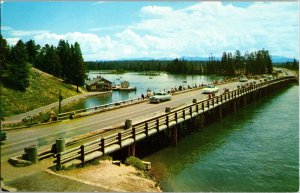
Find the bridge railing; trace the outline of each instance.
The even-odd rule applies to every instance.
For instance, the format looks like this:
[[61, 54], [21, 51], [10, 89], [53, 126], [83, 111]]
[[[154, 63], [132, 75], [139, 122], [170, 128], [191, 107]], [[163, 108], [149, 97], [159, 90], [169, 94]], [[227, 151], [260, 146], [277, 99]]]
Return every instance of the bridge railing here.
[[217, 105], [230, 101], [250, 92], [252, 92], [261, 88], [277, 83], [291, 77], [284, 77], [254, 84], [250, 84], [246, 87], [242, 87], [229, 91], [223, 93], [218, 96], [200, 101], [197, 101], [191, 104], [174, 110], [137, 123], [132, 124], [132, 128], [127, 129], [109, 136], [86, 143], [78, 147], [73, 148], [66, 151], [62, 152], [56, 154], [56, 161], [54, 161], [59, 167], [63, 164], [69, 162], [73, 160], [79, 160], [83, 164], [88, 161], [87, 156], [93, 153], [97, 152], [97, 156], [105, 155], [121, 148], [129, 145], [144, 138], [159, 132], [168, 128], [172, 124], [176, 124], [183, 121], [191, 118], [209, 109], [213, 108]]

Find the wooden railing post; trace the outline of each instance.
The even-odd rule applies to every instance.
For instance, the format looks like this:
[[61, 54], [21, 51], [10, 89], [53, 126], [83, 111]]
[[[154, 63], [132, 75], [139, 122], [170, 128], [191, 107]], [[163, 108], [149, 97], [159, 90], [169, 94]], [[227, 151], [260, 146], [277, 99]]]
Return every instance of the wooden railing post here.
[[176, 111], [175, 114], [175, 120], [177, 124], [178, 119], [178, 115]]
[[57, 153], [56, 156], [57, 160], [56, 161], [56, 169], [59, 170], [61, 169], [61, 153]]
[[208, 109], [210, 104], [208, 103], [211, 101], [207, 100], [207, 107]]
[[82, 145], [80, 146], [81, 152], [81, 164], [83, 168], [85, 162], [85, 158], [84, 145]]
[[132, 127], [132, 132], [134, 141], [136, 141], [136, 128], [134, 127]]
[[192, 118], [192, 107], [191, 105], [189, 109], [190, 111], [190, 115]]
[[159, 119], [157, 117], [156, 122], [156, 129], [158, 133], [159, 131]]
[[199, 113], [199, 107], [197, 103], [196, 106], [196, 112]]
[[185, 121], [185, 109], [183, 109], [183, 118]]
[[215, 98], [212, 98], [212, 106], [214, 106], [214, 102]]
[[166, 123], [168, 129], [169, 127], [169, 115], [166, 115]]
[[222, 97], [220, 99], [222, 100], [220, 101], [222, 104], [223, 100], [223, 94], [219, 96]]
[[202, 104], [202, 109], [204, 112], [204, 102], [200, 103]]

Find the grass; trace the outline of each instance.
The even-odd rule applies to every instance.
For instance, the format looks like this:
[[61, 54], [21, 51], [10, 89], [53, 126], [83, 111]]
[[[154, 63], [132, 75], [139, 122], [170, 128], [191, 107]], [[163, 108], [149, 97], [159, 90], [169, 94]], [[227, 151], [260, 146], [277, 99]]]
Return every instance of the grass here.
[[59, 90], [61, 90], [63, 98], [66, 98], [80, 94], [76, 92], [76, 88], [72, 85], [63, 83], [62, 80], [31, 67], [29, 79], [30, 85], [25, 92], [20, 91], [7, 88], [1, 85], [1, 99], [3, 116], [6, 117], [26, 112], [58, 101]]
[[127, 165], [130, 165], [134, 167], [139, 170], [145, 170], [146, 168], [144, 164], [139, 158], [132, 156], [128, 157], [125, 161], [126, 166]]

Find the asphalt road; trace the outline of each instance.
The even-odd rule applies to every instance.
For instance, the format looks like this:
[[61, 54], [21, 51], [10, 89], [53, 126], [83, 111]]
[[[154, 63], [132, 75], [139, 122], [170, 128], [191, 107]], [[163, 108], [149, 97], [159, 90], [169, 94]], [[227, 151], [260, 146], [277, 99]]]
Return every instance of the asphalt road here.
[[[126, 119], [133, 119], [133, 122], [136, 122], [147, 117], [150, 117], [156, 114], [163, 113], [166, 107], [176, 108], [183, 105], [192, 103], [192, 99], [196, 98], [199, 100], [208, 98], [208, 94], [202, 94], [201, 89], [172, 96], [173, 100], [157, 104], [151, 104], [146, 102], [101, 113], [72, 120], [67, 120], [56, 123], [15, 130], [6, 131], [7, 135], [7, 139], [4, 145], [1, 145], [1, 157], [2, 161], [9, 158], [10, 156], [19, 155], [23, 152], [25, 147], [32, 145], [38, 145], [39, 148], [55, 143], [56, 138], [62, 137], [67, 139], [99, 129], [124, 123]], [[223, 88], [234, 89], [242, 83], [236, 82], [218, 85], [222, 93]]]

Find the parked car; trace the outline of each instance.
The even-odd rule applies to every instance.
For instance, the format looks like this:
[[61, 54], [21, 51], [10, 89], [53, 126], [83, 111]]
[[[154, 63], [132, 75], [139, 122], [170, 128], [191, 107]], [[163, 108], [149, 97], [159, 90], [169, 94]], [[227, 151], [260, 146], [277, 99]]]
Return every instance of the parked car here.
[[152, 96], [149, 98], [150, 103], [159, 103], [165, 101], [171, 100], [172, 96], [171, 98], [171, 95], [166, 92], [158, 92], [156, 93]]
[[203, 94], [208, 94], [215, 93], [219, 91], [219, 88], [218, 88], [213, 85], [207, 85], [203, 90], [202, 88], [203, 93], [202, 91]]
[[273, 78], [273, 76], [272, 75], [268, 75], [263, 79], [266, 81], [272, 80]]
[[247, 82], [248, 80], [248, 78], [247, 77], [243, 75], [243, 77], [242, 75], [239, 79], [239, 82]]

